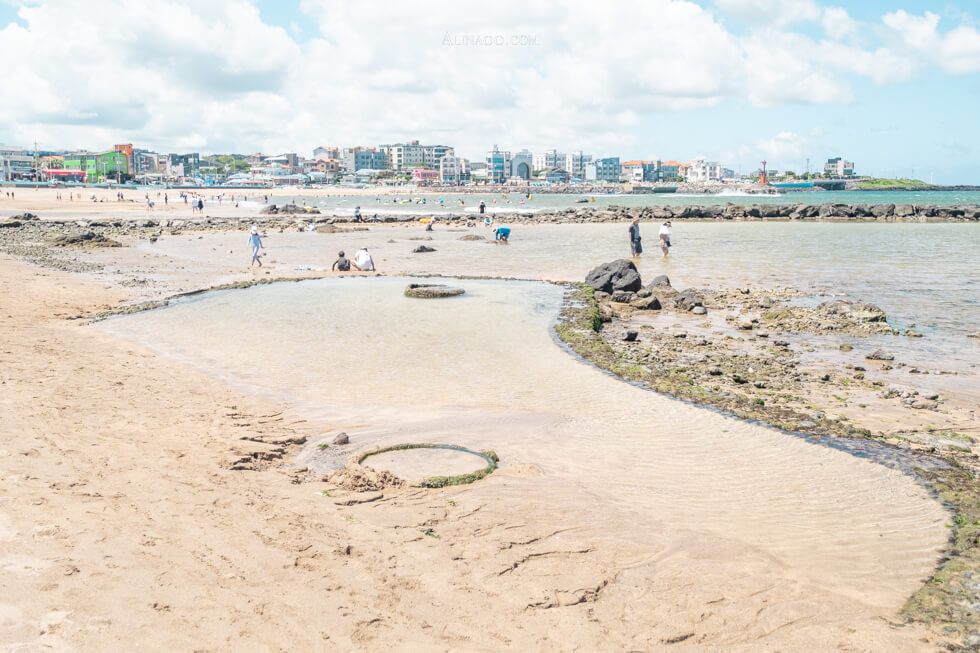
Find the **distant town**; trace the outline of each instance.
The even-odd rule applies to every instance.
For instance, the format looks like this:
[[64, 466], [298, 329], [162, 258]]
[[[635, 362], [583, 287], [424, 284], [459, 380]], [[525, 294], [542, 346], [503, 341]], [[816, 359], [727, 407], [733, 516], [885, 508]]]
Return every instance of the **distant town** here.
[[548, 186], [574, 184], [717, 184], [760, 181], [764, 184], [776, 180], [787, 183], [854, 179], [854, 164], [840, 157], [828, 158], [819, 172], [767, 170], [766, 161], [750, 173], [738, 175], [731, 167], [699, 157], [687, 162], [660, 159], [623, 161], [618, 157], [600, 157], [580, 151], [564, 152], [553, 149], [540, 152], [502, 150], [495, 144], [480, 161], [459, 156], [451, 145], [425, 145], [415, 140], [401, 143], [350, 147], [318, 146], [308, 158], [295, 153], [265, 154], [238, 154], [160, 153], [122, 143], [104, 151], [46, 151], [0, 145], [0, 182], [191, 185], [252, 186], [360, 185], [364, 184], [438, 186], [487, 185], [521, 185]]

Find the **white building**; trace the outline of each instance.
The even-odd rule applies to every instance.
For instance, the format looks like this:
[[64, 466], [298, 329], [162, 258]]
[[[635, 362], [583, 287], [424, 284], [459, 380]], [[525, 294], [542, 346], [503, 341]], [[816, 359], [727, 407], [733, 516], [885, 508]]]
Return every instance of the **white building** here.
[[378, 148], [386, 154], [389, 168], [398, 171], [412, 168], [423, 167], [434, 169], [438, 169], [440, 160], [446, 155], [455, 153], [451, 146], [439, 145], [421, 145], [417, 139], [407, 143], [382, 145]]
[[458, 157], [453, 154], [447, 154], [441, 158], [439, 163], [440, 179], [444, 184], [453, 184], [457, 185], [470, 180], [471, 176], [469, 161], [462, 157]]
[[853, 162], [847, 161], [840, 157], [827, 159], [824, 169], [824, 173], [830, 176], [839, 177], [854, 176], [854, 166]]
[[714, 181], [721, 181], [724, 177], [724, 168], [719, 162], [708, 161], [703, 157], [699, 157], [692, 160], [689, 164], [687, 171], [686, 179], [688, 183], [704, 183]]
[[532, 164], [533, 170], [539, 171], [557, 167], [564, 167], [566, 160], [566, 154], [557, 152], [555, 149], [544, 151], [546, 152], [533, 154]]
[[487, 152], [486, 161], [486, 176], [489, 183], [502, 184], [510, 177], [511, 169], [511, 152], [500, 150], [497, 145], [494, 145], [492, 150]]
[[8, 181], [16, 178], [23, 179], [28, 179], [34, 177], [31, 171], [33, 168], [33, 157], [26, 155], [25, 150], [9, 146], [0, 145], [0, 181]]
[[534, 156], [528, 149], [523, 149], [512, 156], [510, 164], [510, 176], [519, 178], [525, 180], [530, 180], [533, 175], [534, 167]]
[[582, 151], [578, 151], [565, 155], [565, 161], [558, 167], [563, 167], [570, 175], [581, 178], [584, 176], [585, 166], [592, 161], [592, 155], [585, 155]]

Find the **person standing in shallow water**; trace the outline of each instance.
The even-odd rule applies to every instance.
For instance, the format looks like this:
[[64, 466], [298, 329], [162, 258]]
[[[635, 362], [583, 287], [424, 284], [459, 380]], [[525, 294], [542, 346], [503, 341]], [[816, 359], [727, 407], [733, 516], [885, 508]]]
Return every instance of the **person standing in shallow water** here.
[[264, 246], [259, 235], [257, 226], [252, 226], [250, 236], [249, 234], [248, 243], [251, 247], [252, 251], [252, 259], [249, 267], [252, 267], [256, 263], [258, 263], [259, 267], [262, 267], [262, 263], [260, 259], [259, 252], [260, 249], [264, 249]]
[[634, 219], [629, 229], [629, 233], [631, 253], [633, 257], [640, 255], [642, 251], [641, 239], [638, 220]]
[[670, 234], [671, 222], [667, 221], [662, 224], [659, 231], [660, 244], [663, 254], [662, 258], [666, 258], [669, 253], [669, 248], [671, 247]]

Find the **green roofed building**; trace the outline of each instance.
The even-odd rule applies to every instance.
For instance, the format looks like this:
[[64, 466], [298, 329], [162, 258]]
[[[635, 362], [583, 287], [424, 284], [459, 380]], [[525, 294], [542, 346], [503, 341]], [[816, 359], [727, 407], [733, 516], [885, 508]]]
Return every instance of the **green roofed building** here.
[[98, 183], [108, 180], [115, 181], [120, 181], [129, 175], [127, 155], [123, 152], [110, 151], [101, 153], [77, 152], [64, 155], [63, 165], [64, 169], [80, 170], [86, 172], [88, 181]]

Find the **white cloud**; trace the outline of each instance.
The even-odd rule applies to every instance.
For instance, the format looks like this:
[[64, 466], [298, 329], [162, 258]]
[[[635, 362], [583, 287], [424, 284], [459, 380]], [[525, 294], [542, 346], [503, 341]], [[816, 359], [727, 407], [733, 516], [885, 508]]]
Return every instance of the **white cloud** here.
[[980, 33], [971, 25], [961, 25], [945, 33], [939, 31], [940, 15], [927, 11], [921, 16], [910, 14], [903, 10], [899, 10], [884, 15], [881, 22], [890, 30], [894, 48], [905, 53], [937, 66], [951, 74], [958, 75], [974, 73], [980, 71]]
[[725, 13], [751, 25], [783, 27], [796, 23], [816, 21], [821, 19], [821, 7], [812, 0], [783, 0], [774, 2], [773, 0], [714, 0], [714, 4]]
[[793, 132], [784, 131], [771, 138], [762, 140], [755, 143], [756, 148], [766, 156], [770, 163], [774, 164], [797, 161], [805, 157], [807, 150], [812, 144], [809, 139]]
[[828, 7], [823, 9], [821, 20], [826, 36], [831, 39], [837, 40], [841, 40], [854, 37], [858, 31], [858, 23], [852, 19], [846, 9], [835, 7]]
[[[738, 101], [765, 108], [791, 103], [845, 103], [852, 100], [855, 76], [885, 83], [907, 80], [932, 63], [955, 75], [980, 70], [980, 34], [968, 24], [940, 34], [938, 15], [885, 14], [877, 34], [860, 28], [844, 8], [824, 7], [811, 0], [716, 0], [717, 11], [753, 22], [748, 34], [732, 32], [713, 12], [685, 0], [649, 0], [619, 12], [599, 3], [568, 4], [561, 12], [543, 3], [497, 0], [491, 13], [460, 2], [437, 0], [424, 4], [301, 0], [303, 33], [317, 35], [301, 44], [298, 20], [285, 29], [264, 23], [252, 0], [203, 3], [192, 0], [102, 0], [93, 4], [65, 0], [39, 0], [20, 9], [21, 23], [0, 29], [0, 60], [19, 62], [4, 72], [5, 101], [0, 102], [0, 141], [31, 143], [35, 136], [47, 147], [103, 147], [129, 141], [162, 149], [193, 148], [203, 151], [309, 151], [315, 144], [369, 144], [415, 138], [455, 145], [463, 154], [479, 156], [494, 141], [505, 147], [588, 149], [600, 155], [636, 145], [636, 132], [653, 133], [669, 123], [671, 112], [702, 110]], [[791, 28], [808, 23], [822, 26], [826, 40], [817, 41]], [[859, 39], [880, 37], [873, 47], [861, 46]], [[774, 137], [770, 147], [788, 147], [785, 138]]]

